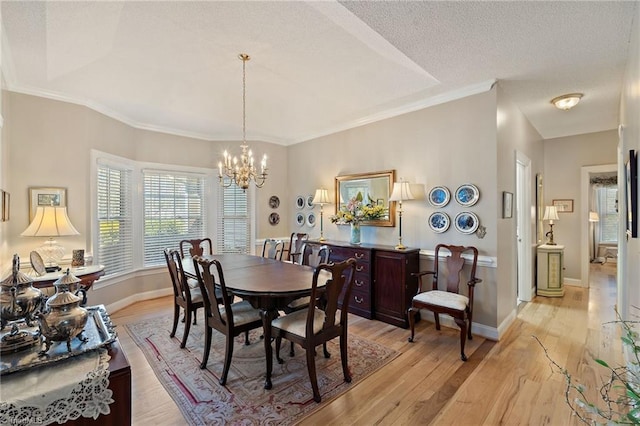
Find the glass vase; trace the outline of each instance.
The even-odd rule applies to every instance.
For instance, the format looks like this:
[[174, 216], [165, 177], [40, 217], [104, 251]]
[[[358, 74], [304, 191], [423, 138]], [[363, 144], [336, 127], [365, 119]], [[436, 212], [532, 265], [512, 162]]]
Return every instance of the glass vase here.
[[360, 223], [351, 223], [350, 242], [352, 244], [356, 244], [356, 245], [361, 243], [361, 234]]

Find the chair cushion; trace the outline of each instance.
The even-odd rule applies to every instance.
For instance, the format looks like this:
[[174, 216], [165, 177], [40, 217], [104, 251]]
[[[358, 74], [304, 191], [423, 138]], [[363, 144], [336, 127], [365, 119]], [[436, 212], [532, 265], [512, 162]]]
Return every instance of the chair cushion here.
[[460, 294], [438, 290], [423, 292], [413, 297], [413, 301], [448, 308], [464, 311], [467, 308], [469, 301], [468, 297]]
[[187, 278], [187, 283], [189, 287], [193, 289], [195, 288], [199, 288], [199, 283], [197, 279], [191, 278]]
[[[272, 322], [272, 326], [306, 338], [306, 326], [308, 310], [299, 310], [290, 314], [276, 318]], [[313, 331], [316, 334], [321, 331], [325, 318], [325, 312], [317, 308], [315, 308]], [[335, 317], [335, 324], [339, 323], [340, 319], [340, 311], [337, 309]]]
[[[237, 326], [245, 324], [259, 320], [261, 320], [260, 311], [256, 309], [247, 301], [240, 301], [242, 302], [233, 303], [231, 306], [233, 317], [234, 325]], [[220, 313], [223, 319], [226, 321], [226, 312], [224, 307], [220, 307]]]
[[305, 296], [307, 297], [302, 297], [294, 300], [287, 305], [288, 308], [292, 310], [297, 310], [308, 306], [310, 301], [310, 296]]
[[191, 299], [192, 303], [202, 303], [203, 301], [203, 297], [200, 288], [194, 288], [190, 290]]

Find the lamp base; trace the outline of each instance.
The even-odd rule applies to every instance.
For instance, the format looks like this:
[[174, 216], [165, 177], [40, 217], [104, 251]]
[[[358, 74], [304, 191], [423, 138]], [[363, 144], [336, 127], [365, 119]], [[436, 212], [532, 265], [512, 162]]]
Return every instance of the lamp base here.
[[326, 241], [326, 238], [322, 237], [320, 237], [318, 241], [322, 242]]
[[407, 247], [400, 243], [401, 244], [396, 245], [395, 248], [395, 249], [400, 250], [405, 250]]

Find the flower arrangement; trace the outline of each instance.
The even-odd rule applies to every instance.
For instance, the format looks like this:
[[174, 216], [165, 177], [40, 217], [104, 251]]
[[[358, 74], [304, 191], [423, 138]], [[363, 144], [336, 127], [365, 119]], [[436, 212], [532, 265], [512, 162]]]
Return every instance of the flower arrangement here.
[[341, 207], [337, 214], [330, 217], [331, 223], [342, 224], [359, 224], [363, 221], [379, 219], [385, 216], [386, 210], [383, 205], [377, 205], [372, 202], [369, 204], [364, 204], [362, 193], [358, 191], [358, 194], [350, 199], [347, 204], [341, 206]]

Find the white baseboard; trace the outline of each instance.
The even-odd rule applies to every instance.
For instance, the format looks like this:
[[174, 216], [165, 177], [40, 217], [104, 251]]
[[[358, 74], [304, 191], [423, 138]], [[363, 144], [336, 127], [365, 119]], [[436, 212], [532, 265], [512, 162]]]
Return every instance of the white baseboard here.
[[138, 293], [130, 296], [124, 299], [118, 300], [117, 302], [110, 304], [106, 306], [107, 312], [112, 313], [116, 312], [134, 303], [138, 302], [152, 299], [167, 296], [173, 294], [173, 288], [164, 288], [161, 289], [150, 291], [143, 293]]
[[569, 285], [578, 287], [582, 287], [584, 288], [588, 287], [587, 285], [583, 283], [583, 280], [574, 279], [570, 278], [564, 278], [564, 282], [563, 280], [564, 285]]

